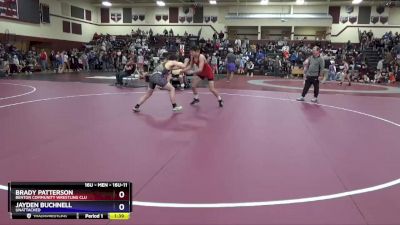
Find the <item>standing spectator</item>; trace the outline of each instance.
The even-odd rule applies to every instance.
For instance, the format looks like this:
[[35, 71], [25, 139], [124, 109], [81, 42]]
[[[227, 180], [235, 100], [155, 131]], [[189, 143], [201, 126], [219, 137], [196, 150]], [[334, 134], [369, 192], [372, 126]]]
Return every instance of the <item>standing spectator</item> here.
[[121, 70], [125, 67], [122, 64], [122, 52], [120, 51], [119, 50], [116, 54], [114, 61], [114, 66], [116, 69], [117, 74], [118, 72], [123, 71]]
[[276, 59], [274, 61], [274, 76], [280, 76], [282, 65], [281, 61], [279, 56], [276, 56]]
[[298, 58], [298, 54], [297, 52], [293, 52], [290, 56], [290, 60], [292, 68], [293, 70], [294, 68], [296, 65], [296, 63]]
[[56, 72], [56, 71], [58, 67], [56, 56], [56, 54], [54, 50], [52, 50], [50, 54], [49, 59], [51, 63], [51, 70], [55, 72]]
[[62, 65], [62, 57], [60, 52], [57, 52], [55, 56], [56, 60], [55, 64], [54, 69], [56, 73], [60, 72], [60, 65]]
[[285, 75], [286, 73], [286, 78], [292, 77], [291, 76], [291, 67], [290, 63], [288, 59], [283, 58], [281, 62], [282, 64], [282, 73], [283, 71]]
[[351, 60], [343, 60], [343, 75], [339, 84], [340, 85], [342, 85], [345, 80], [348, 79], [349, 83], [348, 82], [348, 86], [351, 86], [351, 79], [350, 68], [349, 61]]
[[216, 55], [216, 53], [212, 53], [214, 54], [211, 56], [211, 63], [210, 63], [213, 70], [214, 75], [215, 74], [218, 74], [218, 59]]
[[62, 73], [66, 71], [69, 72], [71, 68], [70, 67], [69, 57], [67, 52], [65, 50], [63, 53], [63, 65], [61, 74]]
[[83, 53], [80, 58], [82, 62], [83, 69], [84, 71], [89, 72], [89, 66], [88, 57], [86, 53], [87, 52], [83, 52]]
[[214, 42], [217, 40], [218, 36], [217, 32], [214, 32], [213, 37]]
[[40, 58], [41, 68], [44, 73], [48, 68], [48, 58], [47, 54], [43, 48], [40, 54]]
[[244, 57], [241, 55], [240, 54], [239, 61], [239, 74], [244, 74], [245, 70], [246, 61], [245, 57]]
[[126, 53], [123, 53], [121, 61], [122, 65], [122, 68], [125, 68], [126, 63], [127, 65], [127, 60]]
[[70, 64], [73, 71], [79, 71], [79, 69], [80, 71], [78, 58], [75, 51], [74, 50], [71, 54], [70, 60], [71, 62], [71, 64]]
[[144, 61], [144, 57], [142, 53], [143, 52], [140, 52], [137, 58], [137, 62], [139, 71], [143, 71]]
[[367, 34], [369, 41], [371, 42], [373, 38], [373, 34], [372, 30], [369, 30], [369, 32]]
[[90, 53], [89, 51], [88, 57], [89, 69], [90, 71], [94, 71], [96, 66], [96, 57], [94, 52], [92, 50]]
[[348, 52], [353, 49], [353, 48], [352, 44], [350, 40], [349, 39], [346, 45], [346, 48]]
[[217, 51], [219, 51], [221, 47], [221, 43], [218, 38], [215, 42], [214, 46], [214, 50]]
[[323, 79], [321, 83], [324, 84], [328, 78], [329, 74], [330, 61], [330, 57], [326, 54], [324, 54], [322, 58], [324, 59], [324, 63], [325, 67], [323, 69]]
[[107, 71], [109, 66], [108, 65], [108, 53], [106, 52], [105, 51], [101, 58], [102, 64], [102, 68], [103, 72], [106, 72]]
[[383, 69], [384, 59], [380, 59], [377, 64], [377, 73], [383, 72], [382, 71]]
[[298, 98], [297, 101], [304, 101], [306, 95], [308, 91], [312, 84], [314, 87], [314, 97], [311, 101], [315, 103], [318, 102], [319, 88], [319, 78], [321, 75], [321, 71], [323, 67], [324, 69], [324, 61], [320, 56], [320, 48], [316, 46], [313, 49], [313, 55], [307, 59], [308, 63], [305, 67], [304, 77], [305, 79], [305, 83], [301, 97]]
[[241, 40], [238, 38], [237, 38], [234, 43], [237, 49], [240, 49], [242, 44]]
[[223, 40], [225, 35], [224, 34], [222, 30], [221, 30], [219, 34], [219, 38], [221, 42]]
[[244, 43], [247, 49], [249, 47], [250, 43], [249, 39], [247, 37], [244, 39]]
[[228, 49], [229, 52], [226, 57], [227, 73], [227, 82], [230, 82], [233, 78], [234, 74], [237, 70], [235, 60], [236, 62], [236, 57], [233, 53], [233, 49]]
[[244, 41], [243, 40], [241, 47], [241, 51], [242, 53], [246, 53], [248, 49], [247, 48], [246, 42]]
[[329, 63], [329, 73], [328, 80], [336, 80], [336, 70], [335, 61], [333, 60], [332, 59]]
[[360, 44], [361, 42], [361, 50], [364, 50], [368, 44], [368, 37], [366, 31], [364, 31], [361, 37]]
[[64, 72], [66, 68], [65, 58], [64, 56], [65, 52], [63, 50], [60, 54], [59, 59], [59, 73], [64, 73]]
[[368, 69], [366, 64], [364, 63], [362, 63], [361, 68], [359, 70], [359, 78], [363, 80], [365, 83], [369, 83], [370, 81], [370, 80], [368, 76]]

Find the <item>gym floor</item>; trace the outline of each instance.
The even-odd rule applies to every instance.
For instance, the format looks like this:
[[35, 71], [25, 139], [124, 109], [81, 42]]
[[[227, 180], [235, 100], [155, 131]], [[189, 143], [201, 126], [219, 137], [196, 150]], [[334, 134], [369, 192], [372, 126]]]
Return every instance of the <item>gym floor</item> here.
[[[261, 77], [237, 77], [230, 84], [221, 79], [215, 83], [225, 102], [224, 108], [219, 108], [215, 97], [202, 87], [198, 106], [189, 106], [192, 96], [190, 90], [177, 91], [177, 100], [184, 108], [182, 113], [173, 114], [166, 91], [157, 90], [152, 98], [142, 106], [142, 112], [135, 114], [130, 110], [145, 90], [140, 80], [137, 88], [119, 88], [109, 85], [110, 80], [87, 79], [88, 74], [80, 74], [31, 76], [0, 80], [0, 136], [1, 140], [0, 163], [0, 189], [0, 224], [19, 224], [23, 222], [10, 220], [7, 211], [7, 194], [5, 185], [10, 181], [133, 181], [134, 207], [131, 220], [123, 222], [101, 221], [85, 221], [85, 224], [305, 224], [330, 225], [334, 224], [373, 225], [400, 224], [400, 156], [398, 136], [400, 132], [400, 87], [396, 86], [354, 84], [350, 87], [331, 82], [321, 85], [320, 104], [302, 103], [295, 101], [301, 91], [302, 81]], [[57, 221], [57, 224], [82, 224], [82, 221]], [[30, 221], [29, 224], [54, 224], [54, 221]], [[307, 98], [312, 98], [312, 90]]]

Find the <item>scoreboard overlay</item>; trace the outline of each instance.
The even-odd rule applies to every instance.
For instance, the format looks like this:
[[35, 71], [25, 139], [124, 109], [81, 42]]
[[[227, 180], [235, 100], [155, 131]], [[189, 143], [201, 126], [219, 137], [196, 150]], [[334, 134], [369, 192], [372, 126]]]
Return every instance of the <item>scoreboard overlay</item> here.
[[132, 182], [10, 182], [8, 185], [8, 210], [12, 219], [101, 219], [122, 220], [129, 219], [132, 208]]

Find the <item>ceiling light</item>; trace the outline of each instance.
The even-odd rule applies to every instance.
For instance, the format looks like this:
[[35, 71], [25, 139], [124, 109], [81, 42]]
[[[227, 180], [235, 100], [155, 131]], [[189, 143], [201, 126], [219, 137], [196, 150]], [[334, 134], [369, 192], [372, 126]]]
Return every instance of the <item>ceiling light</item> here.
[[269, 0], [261, 0], [260, 4], [268, 4]]
[[217, 4], [217, 1], [215, 0], [210, 0], [209, 3], [213, 5]]
[[102, 5], [107, 7], [111, 7], [112, 5], [113, 4], [109, 1], [102, 1]]
[[305, 1], [303, 0], [296, 0], [296, 4], [299, 4], [300, 5], [305, 3]]
[[165, 2], [163, 1], [156, 1], [157, 5], [160, 6], [165, 6]]
[[353, 0], [352, 3], [353, 4], [359, 4], [363, 1], [361, 0]]

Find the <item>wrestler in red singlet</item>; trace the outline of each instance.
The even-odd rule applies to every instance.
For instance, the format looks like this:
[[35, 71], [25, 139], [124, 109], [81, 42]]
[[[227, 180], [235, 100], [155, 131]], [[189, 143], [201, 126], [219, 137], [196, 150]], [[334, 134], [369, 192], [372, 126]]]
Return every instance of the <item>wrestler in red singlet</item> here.
[[[211, 67], [208, 63], [204, 63], [203, 70], [201, 72], [197, 74], [202, 80], [207, 79], [210, 81], [213, 81], [214, 79], [214, 74]], [[195, 59], [194, 58], [194, 63], [198, 68], [199, 66], [199, 58]]]
[[200, 50], [198, 46], [193, 46], [190, 51], [191, 57], [191, 61], [189, 65], [183, 70], [181, 71], [186, 72], [193, 69], [193, 65], [197, 65], [198, 68], [192, 71], [193, 75], [195, 75], [192, 81], [192, 90], [194, 95], [194, 99], [191, 103], [191, 105], [194, 105], [200, 102], [199, 97], [197, 90], [197, 87], [201, 80], [207, 79], [210, 92], [212, 92], [217, 99], [218, 99], [218, 103], [220, 107], [223, 107], [223, 101], [216, 89], [215, 90], [214, 83], [214, 74], [210, 65], [208, 64], [206, 59], [204, 55], [200, 54]]

